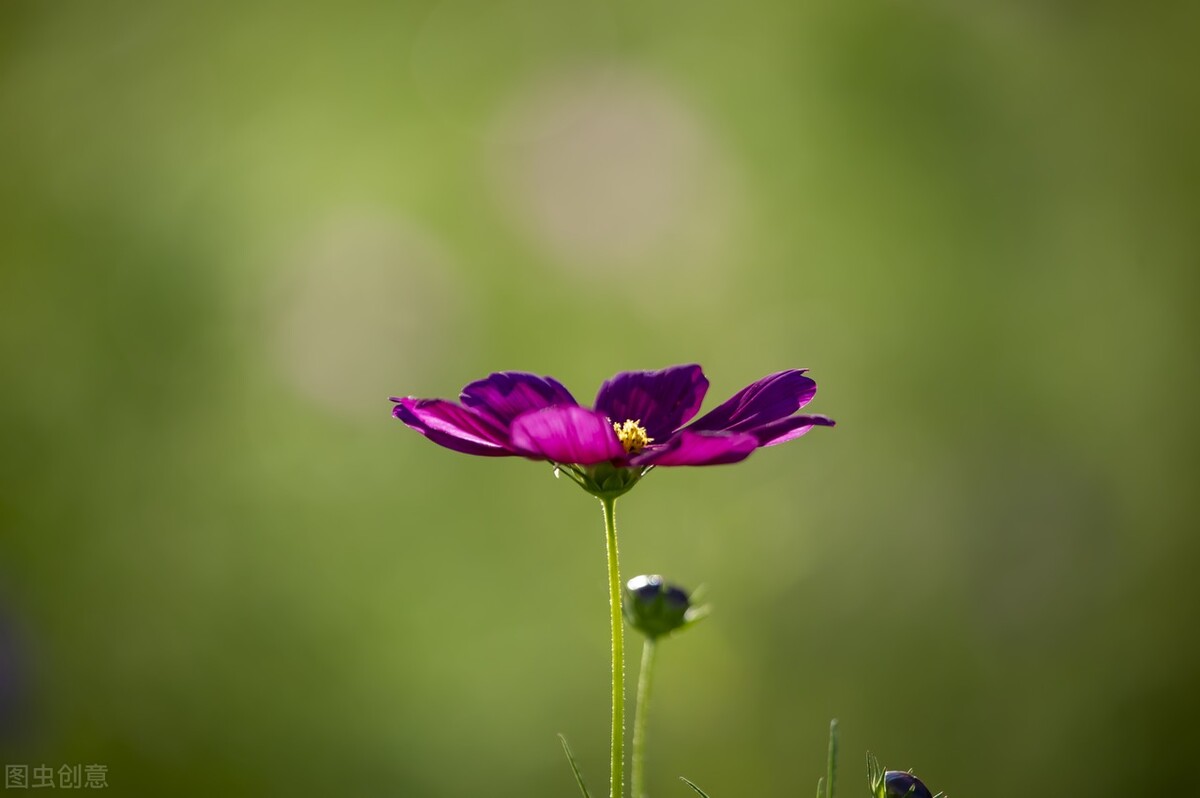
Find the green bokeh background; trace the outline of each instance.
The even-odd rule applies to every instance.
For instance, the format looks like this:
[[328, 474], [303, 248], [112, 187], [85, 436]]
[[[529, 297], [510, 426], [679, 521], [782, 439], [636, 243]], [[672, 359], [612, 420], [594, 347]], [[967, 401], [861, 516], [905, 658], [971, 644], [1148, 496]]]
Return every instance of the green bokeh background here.
[[390, 394], [445, 396], [494, 369], [553, 373], [584, 400], [614, 371], [702, 362], [715, 402], [771, 370], [807, 366], [822, 387], [812, 407], [840, 423], [733, 467], [658, 470], [620, 504], [623, 568], [707, 586], [714, 616], [663, 649], [650, 762], [650, 794], [684, 796], [683, 773], [717, 797], [807, 795], [822, 769], [827, 719], [843, 724], [843, 796], [866, 795], [859, 773], [866, 748], [957, 797], [1183, 795], [1200, 742], [1196, 367], [1200, 184], [1199, 5], [1181, 2], [700, 2], [108, 3], [7, 1], [0, 8], [0, 756], [5, 763], [106, 763], [113, 795], [573, 796], [576, 790], [553, 733], [566, 732], [598, 796], [607, 767], [607, 613], [600, 506], [538, 463], [464, 457], [433, 446], [388, 416]]

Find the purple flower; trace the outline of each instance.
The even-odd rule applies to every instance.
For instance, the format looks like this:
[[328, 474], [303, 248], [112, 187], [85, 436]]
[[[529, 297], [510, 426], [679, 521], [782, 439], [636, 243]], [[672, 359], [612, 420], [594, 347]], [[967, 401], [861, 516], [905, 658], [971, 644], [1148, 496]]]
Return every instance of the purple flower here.
[[699, 365], [682, 365], [655, 371], [622, 372], [601, 385], [593, 410], [579, 405], [569, 391], [554, 379], [521, 372], [499, 372], [464, 387], [458, 403], [440, 399], [394, 398], [393, 415], [437, 444], [463, 453], [485, 456], [520, 456], [574, 467], [575, 474], [626, 470], [640, 475], [653, 466], [714, 465], [742, 461], [758, 448], [796, 439], [814, 426], [833, 426], [835, 422], [821, 415], [796, 414], [816, 393], [816, 383], [799, 369], [774, 373], [746, 387], [707, 414], [688, 424], [699, 410], [709, 384]]

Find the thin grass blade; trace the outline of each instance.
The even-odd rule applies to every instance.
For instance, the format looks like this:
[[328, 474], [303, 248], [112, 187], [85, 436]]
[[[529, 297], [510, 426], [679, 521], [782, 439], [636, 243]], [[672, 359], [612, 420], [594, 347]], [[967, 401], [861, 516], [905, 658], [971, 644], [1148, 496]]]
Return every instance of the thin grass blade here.
[[835, 798], [836, 794], [836, 763], [838, 751], [838, 720], [832, 719], [830, 725], [830, 735], [827, 766], [825, 798]]
[[580, 770], [573, 756], [572, 752], [564, 735], [560, 734], [558, 736], [560, 740], [565, 754], [568, 760], [582, 794], [584, 798], [591, 798], [584, 781]]
[[703, 798], [709, 798], [709, 796], [695, 784], [686, 778], [681, 776], [680, 779], [682, 781]]

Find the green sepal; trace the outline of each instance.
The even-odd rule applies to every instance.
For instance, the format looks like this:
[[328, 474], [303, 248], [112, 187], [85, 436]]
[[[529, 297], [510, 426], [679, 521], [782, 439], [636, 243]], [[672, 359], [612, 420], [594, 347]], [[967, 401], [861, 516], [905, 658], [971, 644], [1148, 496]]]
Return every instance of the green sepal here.
[[602, 490], [606, 492], [616, 491], [624, 486], [624, 481], [619, 474], [613, 474], [605, 479], [601, 486]]
[[871, 752], [867, 752], [866, 757], [868, 782], [870, 791], [873, 798], [884, 798], [886, 790], [884, 782], [884, 771], [877, 759]]
[[711, 613], [711, 605], [704, 605], [700, 607], [693, 607], [688, 610], [682, 625], [671, 634], [676, 634], [693, 626], [708, 617]]

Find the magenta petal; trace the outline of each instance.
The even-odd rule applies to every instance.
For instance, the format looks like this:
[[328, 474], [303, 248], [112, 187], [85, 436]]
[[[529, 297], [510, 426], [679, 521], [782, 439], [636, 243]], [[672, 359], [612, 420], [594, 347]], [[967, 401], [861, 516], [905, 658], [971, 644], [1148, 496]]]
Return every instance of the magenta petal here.
[[811, 401], [816, 391], [816, 382], [804, 375], [804, 370], [788, 370], [769, 375], [744, 388], [728, 400], [689, 426], [690, 430], [744, 432], [786, 418]]
[[462, 404], [503, 428], [507, 428], [515, 418], [525, 413], [555, 405], [577, 405], [576, 401], [566, 388], [554, 379], [523, 372], [498, 372], [466, 386], [460, 396]]
[[759, 446], [758, 440], [754, 435], [742, 433], [698, 432], [682, 430], [661, 446], [652, 447], [633, 459], [630, 465], [637, 466], [655, 465], [660, 466], [696, 466], [734, 463], [743, 460]]
[[435, 443], [458, 452], [483, 456], [504, 456], [516, 454], [505, 445], [502, 433], [489, 422], [467, 409], [448, 401], [439, 399], [417, 399], [409, 397], [391, 399], [398, 404], [393, 409], [393, 415]]
[[639, 422], [653, 440], [662, 442], [696, 414], [705, 396], [709, 384], [699, 365], [672, 366], [658, 371], [621, 372], [603, 384], [598, 393], [595, 404], [596, 409], [618, 423], [630, 420]]
[[800, 437], [806, 433], [814, 426], [835, 426], [835, 422], [824, 415], [796, 415], [748, 431], [757, 438], [760, 446], [773, 446]]
[[591, 465], [623, 456], [624, 451], [611, 424], [604, 415], [581, 407], [562, 405], [535, 411], [521, 416], [512, 424], [511, 437], [513, 447], [526, 456], [569, 464]]

